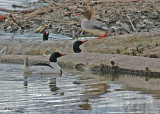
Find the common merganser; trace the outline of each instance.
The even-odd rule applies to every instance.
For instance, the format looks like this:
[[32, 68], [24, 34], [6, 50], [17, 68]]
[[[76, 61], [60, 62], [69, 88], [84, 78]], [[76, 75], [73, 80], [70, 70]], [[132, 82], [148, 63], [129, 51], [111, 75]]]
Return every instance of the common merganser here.
[[105, 23], [102, 22], [98, 20], [94, 19], [92, 19], [93, 13], [94, 15], [94, 10], [93, 9], [89, 9], [79, 14], [74, 14], [76, 15], [80, 15], [81, 14], [86, 18], [82, 20], [81, 24], [81, 28], [85, 30], [87, 32], [89, 32], [97, 36], [99, 36], [98, 39], [105, 37], [108, 33], [108, 28]]
[[68, 54], [60, 54], [59, 52], [55, 52], [53, 53], [52, 54], [49, 59], [50, 63], [50, 64], [43, 63], [39, 63], [31, 66], [28, 65], [28, 56], [24, 61], [24, 73], [34, 73], [45, 74], [58, 73], [62, 73], [61, 69], [57, 62], [57, 58]]
[[43, 41], [48, 40], [49, 32], [45, 31], [43, 33]]
[[85, 42], [89, 40], [84, 40], [86, 41], [75, 41], [73, 45], [73, 51], [76, 53], [80, 53], [81, 51], [81, 50], [79, 46], [83, 44]]

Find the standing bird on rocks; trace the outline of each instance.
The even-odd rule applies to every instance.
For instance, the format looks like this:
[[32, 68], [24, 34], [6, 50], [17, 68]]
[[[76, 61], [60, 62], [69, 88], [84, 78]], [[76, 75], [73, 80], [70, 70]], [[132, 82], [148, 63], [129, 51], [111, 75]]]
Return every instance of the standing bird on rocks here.
[[81, 51], [81, 50], [79, 46], [83, 44], [85, 42], [89, 40], [84, 40], [86, 41], [75, 41], [73, 45], [73, 51], [76, 53], [80, 53]]
[[48, 40], [49, 32], [45, 31], [43, 33], [43, 41], [44, 41]]
[[108, 33], [108, 27], [105, 25], [106, 24], [98, 20], [94, 19], [92, 19], [93, 13], [94, 15], [94, 10], [93, 9], [89, 9], [79, 14], [74, 14], [77, 15], [81, 15], [81, 14], [86, 18], [82, 20], [81, 24], [81, 28], [87, 32], [89, 32], [97, 36], [99, 36], [98, 39], [105, 37]]
[[60, 73], [61, 74], [62, 72], [60, 67], [57, 62], [57, 58], [62, 57], [60, 56], [68, 55], [66, 54], [60, 54], [59, 52], [55, 52], [53, 53], [52, 53], [49, 59], [50, 63], [50, 64], [43, 63], [39, 63], [34, 65], [29, 66], [28, 63], [28, 58], [27, 56], [24, 60], [24, 73], [41, 74], [52, 74], [56, 73], [56, 74]]

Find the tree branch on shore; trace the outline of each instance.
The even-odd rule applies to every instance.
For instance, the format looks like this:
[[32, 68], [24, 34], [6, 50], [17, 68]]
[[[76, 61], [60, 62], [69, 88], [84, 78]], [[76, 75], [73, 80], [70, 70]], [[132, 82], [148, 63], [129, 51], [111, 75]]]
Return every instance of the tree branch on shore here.
[[37, 9], [32, 9], [20, 10], [11, 10], [3, 8], [0, 8], [0, 11], [12, 13], [18, 13], [16, 12], [21, 13], [29, 13], [34, 11], [35, 10]]
[[20, 27], [22, 28], [20, 29], [24, 29], [24, 26], [23, 26], [13, 18], [14, 17], [10, 14], [9, 16], [14, 23], [15, 23]]

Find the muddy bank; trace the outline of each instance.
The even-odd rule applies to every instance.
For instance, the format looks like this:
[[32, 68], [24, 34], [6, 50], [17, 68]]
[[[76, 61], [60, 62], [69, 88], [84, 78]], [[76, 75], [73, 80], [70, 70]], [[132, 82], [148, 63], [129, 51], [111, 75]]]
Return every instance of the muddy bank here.
[[[42, 0], [47, 3], [49, 5], [43, 4], [38, 7], [39, 8], [22, 11], [10, 11], [11, 13], [0, 15], [5, 17], [4, 21], [0, 20], [0, 30], [3, 30], [9, 32], [42, 32], [45, 30], [47, 30], [53, 33], [61, 34], [73, 37], [88, 36], [93, 36], [93, 35], [77, 29], [77, 27], [80, 27], [80, 23], [83, 18], [82, 16], [77, 16], [73, 15], [82, 11], [89, 7], [95, 9], [95, 13], [94, 18], [101, 20], [108, 25], [109, 28], [111, 32], [111, 36], [122, 34], [128, 34], [140, 32], [159, 31], [160, 31], [160, 1], [156, 0], [146, 0], [148, 1], [140, 0], [114, 0], [110, 1], [106, 0], [91, 2], [83, 0], [70, 1], [64, 0], [58, 1]], [[134, 25], [132, 26], [129, 20], [129, 17], [132, 23]]]

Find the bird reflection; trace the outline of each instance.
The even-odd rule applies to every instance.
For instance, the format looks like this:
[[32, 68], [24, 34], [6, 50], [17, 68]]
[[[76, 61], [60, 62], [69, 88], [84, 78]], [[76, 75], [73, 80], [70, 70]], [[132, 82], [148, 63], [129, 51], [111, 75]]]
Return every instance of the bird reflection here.
[[82, 101], [85, 103], [79, 105], [79, 107], [83, 109], [84, 110], [90, 110], [91, 108], [91, 104], [90, 104], [88, 99]]
[[25, 73], [23, 74], [24, 78], [24, 86], [26, 89], [27, 92], [28, 82], [29, 84], [29, 79], [36, 79], [34, 80], [38, 79], [42, 79], [43, 82], [43, 79], [47, 79], [46, 78], [50, 80], [49, 85], [49, 87], [51, 91], [56, 91], [60, 89], [56, 86], [56, 78], [62, 76], [59, 74], [31, 74]]

